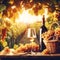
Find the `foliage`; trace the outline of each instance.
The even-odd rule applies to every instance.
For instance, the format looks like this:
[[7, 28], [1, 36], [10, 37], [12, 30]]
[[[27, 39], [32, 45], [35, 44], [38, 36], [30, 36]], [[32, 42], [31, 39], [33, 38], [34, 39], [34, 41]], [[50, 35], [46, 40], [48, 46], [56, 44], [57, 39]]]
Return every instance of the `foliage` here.
[[37, 33], [38, 33], [39, 30], [42, 25], [42, 23], [40, 22], [36, 22], [30, 25], [31, 28], [35, 28]]
[[0, 51], [4, 49], [3, 45], [2, 44], [0, 40]]
[[5, 40], [1, 42], [4, 48], [5, 47], [7, 46], [7, 42]]
[[15, 39], [18, 35], [19, 35], [26, 30], [27, 26], [26, 25], [22, 23], [18, 24], [14, 23], [16, 24], [12, 25], [11, 29], [12, 31], [12, 33]]
[[0, 4], [0, 12], [1, 12], [6, 9], [6, 6], [4, 4]]
[[47, 19], [45, 24], [48, 30], [49, 29], [50, 29], [52, 24], [55, 22], [59, 23], [58, 22], [58, 20], [55, 16], [54, 18], [54, 15], [50, 15]]
[[[27, 25], [22, 23], [18, 23], [20, 24], [13, 22], [15, 23], [12, 23], [11, 27], [7, 29], [10, 29], [7, 31], [7, 35], [6, 40], [3, 41], [5, 42], [0, 42], [0, 46], [5, 47], [8, 45], [10, 46], [14, 46], [14, 49], [18, 48], [18, 45], [14, 44], [16, 42], [14, 41], [18, 36], [22, 35], [20, 34], [22, 33], [27, 29]], [[50, 15], [47, 19], [45, 24], [46, 24], [47, 29], [50, 29], [52, 23], [53, 25], [53, 22], [58, 22], [59, 23], [57, 18], [56, 18], [52, 15], [50, 13]], [[56, 8], [55, 9], [55, 4], [59, 3], [55, 1], [58, 1], [56, 0], [50, 0], [50, 3], [49, 1], [47, 2], [47, 0], [45, 0], [45, 3], [46, 1], [50, 9], [49, 12], [51, 12], [53, 15], [53, 12], [54, 12]], [[6, 7], [8, 7], [9, 2], [8, 4], [9, 0], [1, 0], [2, 4], [0, 4], [0, 12], [4, 12], [2, 11], [7, 10]], [[35, 28], [37, 32], [37, 34], [42, 24], [40, 23], [42, 22], [37, 22], [30, 25], [31, 28]], [[40, 14], [42, 15], [44, 13], [44, 9], [43, 8], [39, 10], [37, 8], [38, 12], [37, 10], [38, 14]], [[29, 13], [33, 15], [34, 13], [34, 12], [30, 10]], [[55, 25], [57, 28], [57, 25], [56, 24], [52, 26], [55, 28]], [[44, 2], [43, 0], [39, 0], [40, 3], [40, 1]], [[1, 25], [0, 23], [0, 28], [2, 25], [2, 23]], [[0, 20], [0, 22], [1, 23], [1, 21], [4, 21], [2, 20]], [[23, 38], [25, 37], [20, 36]], [[18, 0], [13, 0], [16, 1]], [[17, 3], [18, 5], [18, 2], [16, 2]], [[36, 9], [38, 6], [35, 8]], [[36, 1], [38, 0], [34, 0]], [[19, 1], [20, 1], [21, 0], [19, 0]], [[2, 3], [2, 1], [3, 1], [3, 2]], [[19, 4], [20, 4], [21, 3], [19, 3]], [[6, 5], [6, 6], [5, 7], [5, 5]], [[13, 15], [14, 15], [14, 14], [13, 13]], [[16, 15], [17, 15], [17, 14], [16, 13]], [[13, 42], [13, 43], [12, 44], [12, 42]], [[11, 44], [10, 45], [10, 43], [11, 43]]]

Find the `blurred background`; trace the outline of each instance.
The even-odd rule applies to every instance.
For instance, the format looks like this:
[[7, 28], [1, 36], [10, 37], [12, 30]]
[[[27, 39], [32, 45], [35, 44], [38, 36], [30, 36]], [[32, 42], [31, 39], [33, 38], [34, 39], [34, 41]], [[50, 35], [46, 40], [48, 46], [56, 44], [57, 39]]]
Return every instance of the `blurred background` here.
[[[22, 43], [24, 44], [30, 41], [27, 39], [27, 29], [30, 28], [35, 28], [37, 36], [39, 34], [39, 30], [42, 25], [42, 18], [44, 14], [45, 16], [45, 24], [48, 30], [49, 30], [52, 24], [55, 24], [53, 26], [54, 30], [57, 26], [58, 23], [60, 26], [60, 0], [0, 0], [0, 41], [1, 39], [5, 42], [4, 45], [5, 46], [7, 40], [9, 46], [12, 47], [14, 46], [14, 44], [20, 45], [18, 44]], [[2, 34], [2, 29], [3, 31], [5, 34]], [[36, 39], [37, 44], [38, 43], [38, 39]]]

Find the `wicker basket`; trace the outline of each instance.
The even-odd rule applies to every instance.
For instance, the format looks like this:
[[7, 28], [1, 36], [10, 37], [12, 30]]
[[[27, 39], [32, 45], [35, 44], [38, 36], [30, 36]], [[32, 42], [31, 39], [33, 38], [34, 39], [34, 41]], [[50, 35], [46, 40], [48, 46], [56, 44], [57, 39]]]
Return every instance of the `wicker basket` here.
[[[49, 51], [49, 53], [59, 53], [60, 47], [59, 49], [59, 45], [60, 41], [59, 41], [56, 39], [52, 40], [43, 40], [44, 43], [46, 47]], [[53, 29], [53, 25], [56, 24], [57, 24], [58, 28], [59, 26], [60, 25], [56, 22], [55, 21], [52, 25], [51, 23], [50, 29], [52, 30]]]
[[49, 53], [59, 53], [59, 44], [60, 42], [57, 40], [50, 40], [48, 41], [44, 41], [46, 47], [49, 51]]

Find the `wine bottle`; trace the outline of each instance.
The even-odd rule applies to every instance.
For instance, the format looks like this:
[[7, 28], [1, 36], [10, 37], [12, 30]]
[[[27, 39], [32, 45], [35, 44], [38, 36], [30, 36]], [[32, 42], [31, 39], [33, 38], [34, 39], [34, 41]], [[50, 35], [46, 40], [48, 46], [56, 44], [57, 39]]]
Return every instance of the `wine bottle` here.
[[47, 31], [47, 29], [45, 25], [45, 15], [43, 15], [42, 22], [42, 27], [41, 25], [42, 30], [42, 34], [43, 33]]
[[[40, 35], [42, 34], [47, 31], [47, 29], [45, 25], [45, 15], [43, 15], [42, 21], [42, 25], [40, 29], [41, 30]], [[40, 50], [42, 51], [46, 48], [43, 42], [43, 38], [40, 36], [40, 43], [41, 47], [40, 45]]]

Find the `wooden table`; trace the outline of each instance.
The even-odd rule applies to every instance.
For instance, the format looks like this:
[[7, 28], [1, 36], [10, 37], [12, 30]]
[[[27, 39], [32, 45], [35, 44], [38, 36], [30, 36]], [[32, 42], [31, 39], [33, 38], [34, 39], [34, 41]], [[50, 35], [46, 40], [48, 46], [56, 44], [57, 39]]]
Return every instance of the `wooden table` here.
[[28, 59], [32, 60], [30, 59], [35, 60], [41, 60], [39, 59], [44, 60], [49, 59], [47, 60], [51, 59], [49, 60], [53, 59], [57, 59], [58, 60], [58, 57], [60, 60], [60, 54], [42, 54], [38, 52], [39, 53], [33, 54], [27, 54], [15, 55], [0, 55], [0, 60], [30, 60]]

